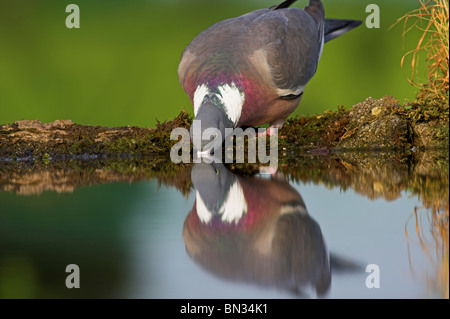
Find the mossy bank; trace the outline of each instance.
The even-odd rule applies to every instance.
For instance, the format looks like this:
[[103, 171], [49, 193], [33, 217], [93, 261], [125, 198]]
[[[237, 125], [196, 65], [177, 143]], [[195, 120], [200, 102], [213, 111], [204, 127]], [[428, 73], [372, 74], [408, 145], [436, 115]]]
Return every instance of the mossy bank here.
[[[413, 102], [402, 105], [394, 98], [386, 96], [380, 99], [369, 98], [349, 109], [339, 108], [338, 112], [327, 111], [319, 115], [297, 117], [288, 120], [279, 134], [279, 158], [288, 157], [293, 151], [318, 152], [326, 152], [348, 150], [362, 150], [366, 151], [391, 150], [408, 152], [416, 148], [425, 149], [448, 148], [449, 142], [449, 114], [448, 99], [427, 97], [423, 102]], [[67, 119], [44, 124], [37, 120], [24, 120], [0, 126], [0, 160], [46, 160], [62, 158], [87, 158], [107, 156], [159, 155], [168, 157], [171, 147], [178, 141], [169, 139], [173, 129], [179, 127], [189, 129], [193, 118], [183, 110], [174, 120], [156, 124], [156, 128], [122, 127], [111, 128], [76, 124]]]

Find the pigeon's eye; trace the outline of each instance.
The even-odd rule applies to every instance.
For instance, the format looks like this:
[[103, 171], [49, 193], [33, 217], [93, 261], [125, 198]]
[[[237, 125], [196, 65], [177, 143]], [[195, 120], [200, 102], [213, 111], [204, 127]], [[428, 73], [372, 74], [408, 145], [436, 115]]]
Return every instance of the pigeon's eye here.
[[218, 132], [215, 132], [214, 137], [215, 138], [219, 137], [218, 136]]

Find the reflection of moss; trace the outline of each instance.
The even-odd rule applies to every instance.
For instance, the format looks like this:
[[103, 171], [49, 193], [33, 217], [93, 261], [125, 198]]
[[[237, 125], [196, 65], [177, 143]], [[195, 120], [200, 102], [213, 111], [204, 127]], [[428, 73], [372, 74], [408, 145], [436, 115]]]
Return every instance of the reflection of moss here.
[[[449, 156], [447, 150], [404, 153], [394, 152], [356, 152], [352, 151], [317, 154], [300, 151], [280, 159], [279, 171], [291, 180], [324, 185], [329, 188], [338, 187], [343, 190], [351, 189], [371, 199], [382, 198], [389, 200], [397, 199], [404, 191], [418, 196], [427, 207], [438, 202], [449, 203]], [[129, 157], [124, 158], [85, 160], [56, 160], [28, 162], [3, 162], [0, 166], [0, 190], [13, 191], [19, 194], [34, 194], [49, 190], [61, 192], [70, 192], [79, 186], [112, 182], [132, 182], [157, 178], [159, 184], [176, 187], [186, 196], [191, 190], [190, 170], [193, 164], [174, 164], [166, 157], [157, 156], [145, 157]], [[251, 176], [259, 172], [259, 166], [255, 164], [227, 164], [228, 169], [239, 175]]]
[[72, 192], [75, 188], [87, 185], [114, 182], [132, 182], [157, 178], [159, 182], [169, 186], [174, 186], [184, 194], [188, 194], [190, 190], [190, 172], [191, 164], [183, 164], [175, 165], [165, 157], [153, 156], [151, 157], [132, 158], [98, 159], [84, 160], [82, 159], [41, 161], [27, 162], [7, 162], [0, 164], [0, 190], [13, 192], [24, 195], [37, 194], [47, 190], [53, 190], [59, 192]]

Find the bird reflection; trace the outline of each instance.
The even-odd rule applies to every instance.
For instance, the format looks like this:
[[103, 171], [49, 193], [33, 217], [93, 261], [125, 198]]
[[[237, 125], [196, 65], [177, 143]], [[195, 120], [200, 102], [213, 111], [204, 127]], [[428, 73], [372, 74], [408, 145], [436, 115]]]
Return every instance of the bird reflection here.
[[300, 194], [284, 179], [274, 177], [267, 179], [255, 177], [247, 178], [235, 175], [225, 168], [223, 164], [214, 163], [210, 164], [201, 163], [195, 164], [191, 172], [191, 178], [196, 191], [196, 199], [193, 207], [185, 221], [183, 229], [183, 237], [188, 254], [204, 268], [218, 276], [230, 280], [250, 282], [266, 286], [273, 286], [288, 290], [298, 295], [304, 295], [304, 289], [311, 287], [320, 296], [326, 294], [330, 287], [331, 281], [330, 261], [321, 229], [315, 220], [310, 217]]

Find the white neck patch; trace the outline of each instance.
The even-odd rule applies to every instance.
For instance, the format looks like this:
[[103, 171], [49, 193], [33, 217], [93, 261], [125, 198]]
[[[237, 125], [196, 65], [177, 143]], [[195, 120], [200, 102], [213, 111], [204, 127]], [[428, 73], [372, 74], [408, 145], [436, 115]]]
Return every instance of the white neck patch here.
[[[222, 105], [227, 116], [236, 126], [240, 118], [242, 112], [242, 108], [245, 101], [245, 93], [240, 91], [236, 86], [234, 82], [232, 82], [231, 85], [225, 84], [218, 86], [219, 93], [213, 93], [219, 100]], [[194, 114], [197, 115], [199, 109], [202, 104], [205, 97], [211, 93], [207, 85], [203, 84], [197, 87], [195, 91], [193, 99], [194, 109]]]
[[197, 87], [193, 97], [194, 111], [195, 116], [196, 116], [201, 105], [204, 99], [210, 92], [208, 88], [205, 84], [203, 84]]
[[231, 83], [231, 86], [227, 84], [218, 87], [219, 93], [220, 91], [220, 96], [218, 95], [219, 100], [221, 101], [224, 107], [226, 113], [229, 119], [236, 125], [240, 118], [242, 112], [242, 108], [245, 101], [245, 93], [239, 91], [239, 90], [234, 83]]

